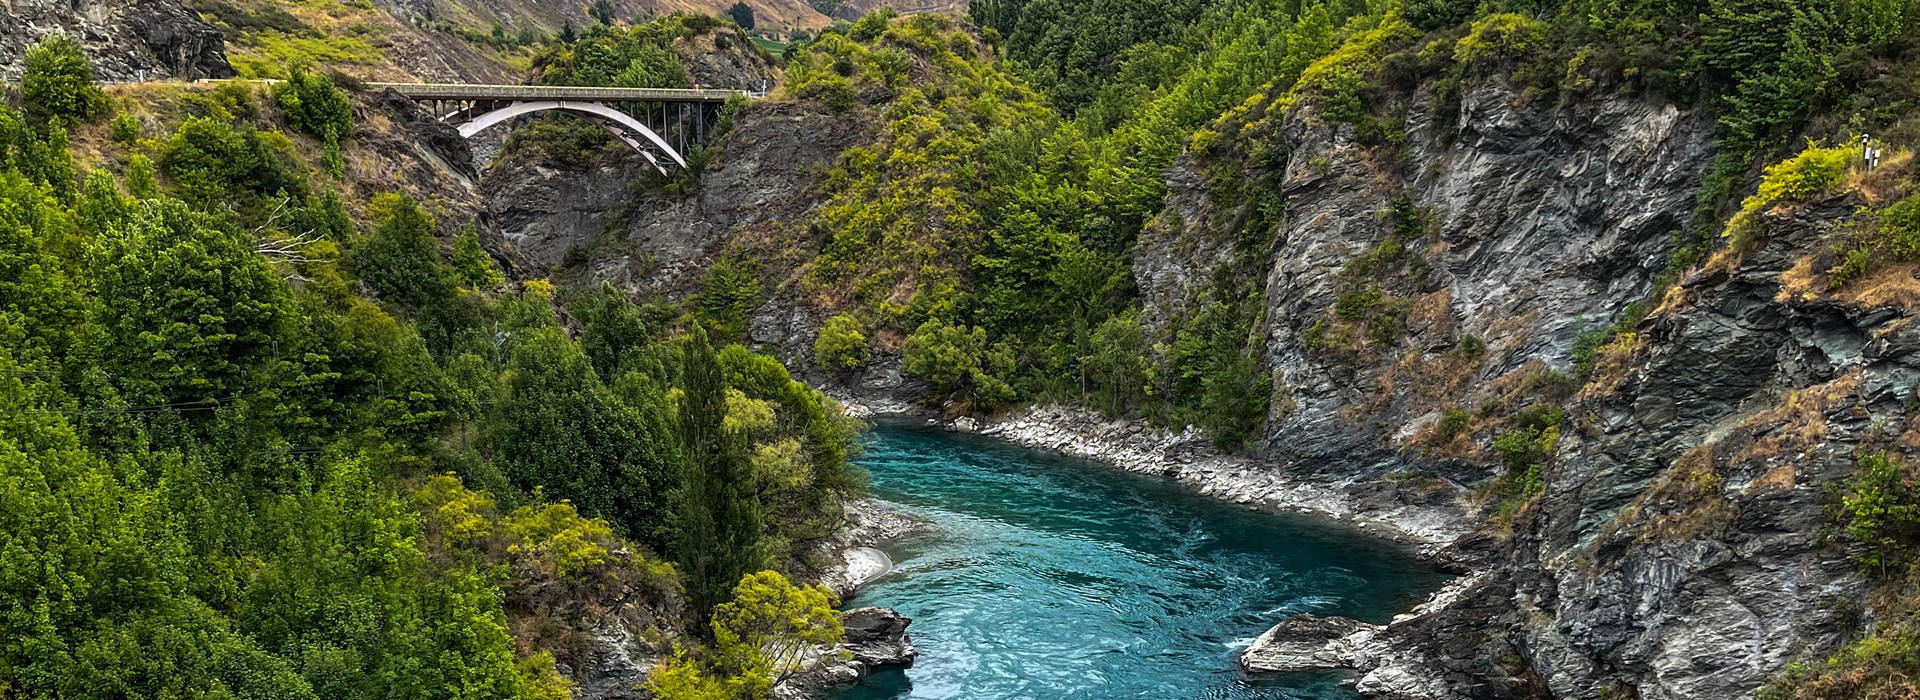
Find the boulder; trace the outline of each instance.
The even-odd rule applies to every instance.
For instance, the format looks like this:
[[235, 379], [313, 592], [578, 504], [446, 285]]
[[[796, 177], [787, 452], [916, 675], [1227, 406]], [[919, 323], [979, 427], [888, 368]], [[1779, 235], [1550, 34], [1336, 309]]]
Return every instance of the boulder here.
[[1276, 624], [1253, 642], [1239, 657], [1239, 664], [1247, 673], [1277, 673], [1341, 669], [1352, 667], [1336, 644], [1353, 632], [1373, 626], [1348, 618], [1335, 616], [1321, 617], [1308, 613], [1303, 613]]
[[873, 607], [867, 607], [845, 611], [840, 615], [845, 632], [845, 648], [854, 654], [854, 660], [864, 666], [867, 672], [883, 668], [911, 665], [918, 655], [906, 631], [912, 620], [892, 609]]

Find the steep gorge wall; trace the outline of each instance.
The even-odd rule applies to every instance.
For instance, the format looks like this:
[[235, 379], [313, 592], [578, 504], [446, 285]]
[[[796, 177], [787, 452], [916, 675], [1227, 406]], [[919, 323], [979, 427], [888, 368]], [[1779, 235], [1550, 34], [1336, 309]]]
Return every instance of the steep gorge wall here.
[[[1501, 538], [1463, 541], [1463, 558], [1480, 557], [1482, 573], [1455, 603], [1388, 631], [1413, 657], [1365, 662], [1363, 688], [1386, 695], [1504, 697], [1549, 691], [1556, 697], [1746, 698], [1792, 661], [1834, 650], [1851, 633], [1866, 588], [1828, 513], [1861, 451], [1891, 444], [1912, 421], [1916, 374], [1908, 277], [1886, 282], [1901, 291], [1836, 296], [1805, 279], [1823, 272], [1857, 202], [1842, 197], [1769, 222], [1770, 243], [1745, 257], [1725, 253], [1685, 275], [1646, 320], [1625, 332], [1590, 381], [1573, 379], [1573, 343], [1582, 329], [1604, 326], [1653, 289], [1712, 155], [1711, 122], [1661, 100], [1627, 95], [1540, 106], [1493, 80], [1465, 91], [1450, 140], [1427, 92], [1398, 98], [1383, 111], [1404, 114], [1405, 150], [1360, 145], [1351, 126], [1327, 122], [1309, 102], [1287, 113], [1276, 132], [1287, 158], [1283, 172], [1236, 171], [1247, 180], [1277, 182], [1285, 203], [1263, 271], [1261, 333], [1277, 396], [1261, 452], [1277, 470], [1343, 483], [1357, 493], [1403, 474], [1434, 475], [1453, 483], [1466, 518], [1483, 518]], [[1134, 269], [1151, 319], [1165, 326], [1209, 292], [1214, 270], [1235, 264], [1235, 242], [1254, 202], [1219, 203], [1220, 164], [1187, 158], [1171, 171], [1169, 206], [1143, 238]], [[1502, 469], [1492, 442], [1531, 406], [1566, 411], [1538, 495], [1501, 514], [1485, 491]], [[1424, 210], [1424, 229], [1403, 240], [1418, 274], [1379, 275], [1382, 242], [1392, 237], [1395, 197]], [[1391, 334], [1325, 340], [1355, 317], [1390, 325]], [[1399, 317], [1347, 313], [1356, 292]], [[1523, 667], [1491, 662], [1504, 654], [1525, 661]]]
[[[1711, 157], [1711, 123], [1658, 100], [1623, 96], [1564, 106], [1524, 104], [1520, 96], [1496, 80], [1474, 87], [1463, 97], [1456, 121], [1439, 119], [1432, 93], [1413, 94], [1387, 109], [1405, 109], [1406, 145], [1400, 155], [1356, 141], [1353, 126], [1326, 121], [1311, 102], [1287, 114], [1276, 136], [1289, 156], [1281, 173], [1249, 167], [1244, 179], [1273, 181], [1286, 202], [1280, 223], [1256, 236], [1274, 241], [1263, 272], [1264, 337], [1279, 399], [1267, 428], [1266, 455], [1277, 461], [1334, 473], [1382, 473], [1407, 461], [1404, 446], [1447, 405], [1468, 406], [1495, 397], [1501, 379], [1537, 370], [1536, 360], [1562, 370], [1570, 368], [1569, 349], [1580, 329], [1607, 324], [1624, 306], [1645, 296], [1664, 263], [1671, 236], [1690, 216], [1701, 173]], [[1191, 158], [1183, 158], [1170, 173], [1170, 196], [1161, 218], [1143, 234], [1134, 267], [1150, 321], [1163, 326], [1185, 313], [1209, 288], [1212, 270], [1232, 263], [1234, 238], [1253, 203], [1219, 206]], [[1405, 337], [1365, 340], [1363, 348], [1317, 347], [1305, 337], [1346, 292], [1372, 283], [1355, 277], [1354, 263], [1395, 233], [1387, 214], [1400, 196], [1425, 211], [1425, 231], [1402, 243], [1425, 269], [1415, 280], [1379, 284], [1408, 307]], [[1459, 352], [1469, 336], [1484, 345], [1484, 352]], [[1458, 136], [1447, 138], [1446, 123], [1459, 123]]]

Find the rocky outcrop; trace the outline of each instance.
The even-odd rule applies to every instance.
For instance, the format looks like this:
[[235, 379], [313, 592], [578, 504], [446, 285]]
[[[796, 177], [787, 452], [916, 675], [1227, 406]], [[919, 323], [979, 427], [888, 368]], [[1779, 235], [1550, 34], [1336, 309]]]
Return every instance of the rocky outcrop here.
[[[1842, 198], [1770, 222], [1771, 243], [1741, 259], [1726, 255], [1682, 281], [1667, 306], [1638, 328], [1643, 344], [1616, 385], [1587, 402], [1591, 417], [1563, 451], [1549, 489], [1514, 546], [1516, 603], [1525, 615], [1552, 622], [1528, 629], [1531, 654], [1542, 675], [1557, 689], [1595, 684], [1631, 687], [1642, 698], [1716, 698], [1748, 695], [1793, 659], [1833, 648], [1851, 631], [1850, 612], [1867, 591], [1844, 547], [1829, 538], [1831, 494], [1852, 478], [1858, 451], [1887, 448], [1912, 420], [1920, 371], [1920, 338], [1903, 309], [1783, 290], [1795, 268], [1824, 253], [1855, 203]], [[1888, 284], [1914, 284], [1897, 272]]]
[[769, 91], [779, 80], [779, 71], [770, 57], [742, 31], [728, 27], [715, 29], [675, 40], [673, 47], [692, 79], [701, 87], [738, 89], [752, 91]]
[[26, 49], [50, 34], [63, 33], [78, 41], [91, 60], [96, 77], [111, 82], [170, 79], [189, 80], [230, 77], [236, 74], [225, 57], [225, 43], [221, 33], [178, 0], [135, 2], [128, 0], [19, 0], [0, 7], [0, 79], [18, 80]]
[[889, 608], [865, 607], [840, 612], [844, 635], [842, 643], [831, 648], [816, 649], [802, 664], [803, 669], [775, 685], [771, 695], [776, 700], [794, 700], [831, 697], [834, 691], [856, 683], [877, 670], [910, 665], [918, 655], [906, 630], [912, 620]]
[[560, 162], [535, 149], [521, 149], [508, 153], [488, 167], [480, 182], [480, 192], [486, 199], [505, 241], [542, 273], [562, 263], [571, 250], [586, 251], [607, 231], [609, 219], [620, 211], [626, 195], [627, 183], [648, 166], [636, 153], [605, 154], [587, 163]]
[[[582, 268], [591, 281], [606, 281], [637, 295], [677, 295], [688, 291], [715, 256], [731, 246], [774, 251], [812, 240], [799, 219], [816, 204], [815, 186], [840, 152], [869, 138], [868, 124], [795, 102], [761, 102], [740, 114], [733, 129], [719, 140], [695, 186], [678, 188], [641, 185], [615, 209], [630, 212], [623, 227], [606, 232], [608, 239], [586, 246], [588, 255]], [[504, 232], [537, 260], [557, 259], [568, 246], [600, 237], [599, 221], [574, 214], [599, 208], [626, 181], [619, 171], [601, 171], [587, 182], [566, 175], [496, 167], [503, 182], [483, 185], [489, 191], [519, 193], [512, 197], [495, 197]], [[566, 203], [561, 207], [544, 209], [522, 205], [519, 201]]]
[[[1606, 324], [1623, 306], [1644, 296], [1663, 266], [1671, 235], [1692, 212], [1694, 189], [1711, 154], [1711, 124], [1656, 98], [1618, 97], [1558, 108], [1529, 104], [1496, 79], [1467, 92], [1459, 109], [1459, 135], [1449, 139], [1431, 95], [1417, 92], [1389, 109], [1407, 109], [1405, 153], [1387, 157], [1358, 139], [1352, 126], [1324, 121], [1309, 101], [1280, 120], [1275, 147], [1290, 154], [1281, 173], [1251, 167], [1246, 178], [1276, 182], [1285, 203], [1264, 277], [1266, 360], [1280, 389], [1262, 453], [1267, 459], [1352, 478], [1411, 468], [1405, 444], [1445, 403], [1470, 406], [1501, 377], [1524, 371], [1536, 358], [1565, 369], [1572, 340], [1582, 328]], [[1184, 158], [1169, 175], [1170, 195], [1161, 218], [1141, 236], [1134, 267], [1149, 325], [1163, 328], [1192, 310], [1220, 269], [1236, 257], [1235, 234], [1254, 204], [1212, 205], [1200, 164]], [[1402, 196], [1426, 213], [1427, 231], [1404, 244], [1425, 264], [1423, 278], [1395, 291], [1408, 306], [1406, 338], [1346, 355], [1339, 349], [1317, 348], [1305, 338], [1349, 286], [1348, 265], [1394, 233], [1385, 212]], [[1446, 353], [1470, 336], [1486, 351], [1464, 367], [1447, 363]], [[1444, 462], [1419, 465], [1468, 483], [1483, 476]], [[1426, 166], [1402, 177], [1395, 156]]]
[[[1361, 692], [1394, 697], [1733, 698], [1749, 696], [1792, 661], [1837, 648], [1865, 588], [1844, 547], [1833, 544], [1828, 503], [1855, 470], [1856, 452], [1889, 444], [1912, 419], [1920, 340], [1904, 301], [1912, 279], [1887, 277], [1881, 300], [1838, 297], [1803, 279], [1824, 273], [1842, 225], [1858, 202], [1840, 199], [1769, 218], [1766, 246], [1743, 256], [1726, 253], [1683, 277], [1646, 320], [1618, 337], [1592, 381], [1551, 398], [1568, 416], [1543, 472], [1543, 496], [1521, 507], [1468, 590], [1449, 602], [1376, 630], [1360, 629], [1315, 648], [1313, 635], [1271, 647], [1284, 666], [1335, 660], [1363, 672]], [[1440, 409], [1512, 410], [1517, 386], [1536, 381], [1567, 381], [1573, 338], [1647, 295], [1664, 266], [1670, 231], [1683, 227], [1710, 150], [1710, 130], [1701, 119], [1656, 99], [1622, 96], [1554, 107], [1531, 105], [1496, 80], [1465, 92], [1451, 142], [1420, 92], [1397, 98], [1407, 111], [1405, 157], [1425, 166], [1406, 171], [1303, 102], [1276, 130], [1289, 157], [1277, 178], [1286, 200], [1264, 284], [1266, 356], [1280, 393], [1255, 475], [1283, 475], [1312, 484], [1360, 484], [1407, 472], [1429, 472], [1462, 487], [1491, 479], [1488, 430], [1477, 449], [1431, 440]], [[1143, 238], [1135, 269], [1153, 323], [1164, 326], [1200, 299], [1209, 271], [1235, 252], [1217, 233], [1245, 219], [1207, 201], [1207, 169], [1219, 164], [1185, 161], [1171, 175], [1172, 194], [1160, 225]], [[1309, 332], [1351, 288], [1352, 261], [1371, 255], [1390, 234], [1386, 211], [1397, 196], [1424, 210], [1427, 220], [1407, 241], [1426, 271], [1388, 291], [1408, 305], [1396, 338], [1358, 351], [1329, 350]], [[1301, 620], [1275, 632], [1276, 641], [1326, 625]], [[1484, 351], [1459, 351], [1470, 338]]]
[[1376, 633], [1379, 627], [1348, 618], [1335, 616], [1322, 618], [1309, 613], [1302, 613], [1279, 623], [1258, 637], [1237, 657], [1242, 670], [1251, 673], [1286, 673], [1351, 668], [1353, 662], [1335, 647], [1336, 643], [1363, 628]]
[[841, 612], [841, 618], [845, 636], [845, 648], [852, 653], [853, 660], [862, 665], [866, 673], [885, 668], [911, 665], [918, 655], [906, 630], [913, 620], [891, 609], [875, 607], [865, 607]]

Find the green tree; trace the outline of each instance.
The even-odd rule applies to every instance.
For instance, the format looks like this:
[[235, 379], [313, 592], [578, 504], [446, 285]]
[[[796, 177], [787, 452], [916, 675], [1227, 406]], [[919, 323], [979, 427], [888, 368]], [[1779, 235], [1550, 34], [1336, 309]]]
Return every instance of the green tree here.
[[107, 106], [105, 94], [95, 82], [90, 62], [75, 41], [64, 34], [54, 34], [28, 49], [25, 54], [20, 81], [21, 89], [30, 112], [41, 118], [63, 124], [88, 121], [104, 113]]
[[494, 441], [500, 465], [515, 485], [528, 491], [540, 486], [548, 497], [569, 500], [587, 515], [607, 519], [625, 535], [654, 543], [664, 515], [665, 495], [674, 483], [670, 455], [663, 443], [671, 438], [665, 426], [647, 420], [659, 414], [644, 413], [624, 403], [600, 382], [583, 351], [557, 328], [539, 328], [515, 332]]
[[286, 163], [287, 155], [272, 148], [250, 127], [237, 129], [221, 120], [205, 117], [193, 117], [186, 120], [160, 150], [159, 163], [172, 180], [179, 197], [204, 210], [211, 210], [223, 202], [277, 196], [305, 197], [305, 182], [293, 174]]
[[815, 359], [819, 366], [838, 372], [857, 370], [867, 364], [870, 358], [870, 346], [863, 326], [855, 316], [847, 314], [838, 314], [828, 319], [821, 329], [814, 345]]
[[590, 9], [590, 15], [595, 21], [604, 26], [612, 27], [615, 17], [615, 9], [609, 0], [595, 0]]
[[749, 315], [760, 302], [762, 287], [757, 275], [757, 265], [751, 261], [730, 255], [719, 258], [702, 278], [699, 292], [696, 298], [696, 318], [711, 328], [717, 337], [727, 340], [735, 340], [745, 337]]
[[1092, 397], [1111, 415], [1124, 415], [1138, 402], [1144, 400], [1147, 383], [1145, 332], [1136, 314], [1126, 313], [1109, 319], [1094, 330], [1091, 342], [1093, 350], [1082, 369], [1092, 385]]
[[129, 194], [138, 199], [152, 199], [158, 195], [158, 186], [153, 161], [144, 154], [135, 152], [129, 156], [125, 180], [125, 185]]
[[625, 294], [604, 282], [597, 288], [580, 295], [570, 306], [570, 311], [584, 323], [579, 336], [580, 346], [592, 363], [595, 370], [603, 380], [611, 382], [628, 370], [635, 369], [635, 353], [645, 352], [651, 343], [649, 330], [639, 310]]
[[476, 228], [469, 223], [455, 243], [452, 263], [454, 272], [460, 282], [475, 289], [486, 290], [494, 289], [505, 282], [505, 277], [495, 266], [493, 260], [480, 244]]
[[744, 2], [737, 2], [728, 9], [728, 16], [739, 26], [744, 29], [750, 30], [755, 27], [755, 16], [753, 8]]
[[760, 541], [762, 529], [758, 489], [743, 436], [725, 429], [727, 383], [704, 331], [697, 324], [682, 341], [682, 391], [679, 409], [679, 432], [683, 469], [680, 489], [673, 500], [673, 552], [688, 580], [688, 598], [700, 615], [706, 615], [726, 599], [734, 583], [760, 567], [764, 557]]
[[289, 79], [274, 84], [273, 93], [282, 109], [287, 125], [296, 130], [333, 143], [344, 140], [353, 129], [353, 108], [351, 100], [345, 92], [336, 87], [331, 77], [318, 73], [309, 73], [302, 64], [289, 65]]
[[1909, 564], [1914, 545], [1920, 542], [1920, 489], [1908, 475], [1905, 464], [1883, 451], [1859, 455], [1857, 473], [1843, 501], [1848, 518], [1845, 530], [1851, 539], [1866, 545], [1868, 552], [1859, 557], [1861, 564], [1884, 574]]
[[369, 206], [377, 225], [373, 232], [352, 244], [350, 261], [353, 271], [384, 299], [410, 310], [419, 310], [447, 300], [455, 294], [447, 269], [440, 259], [434, 217], [421, 209], [410, 196], [398, 192], [377, 196]]
[[734, 590], [732, 600], [715, 607], [711, 624], [718, 649], [729, 665], [747, 674], [751, 670], [766, 669], [774, 683], [785, 680], [798, 670], [803, 653], [811, 646], [830, 646], [839, 642], [844, 632], [835, 608], [838, 599], [824, 586], [795, 586], [776, 571], [762, 571], [744, 576]]
[[284, 313], [286, 288], [238, 234], [172, 200], [143, 202], [124, 237], [106, 239], [97, 273], [98, 326], [113, 339], [108, 351], [110, 366], [132, 396], [144, 401], [219, 401], [231, 397], [257, 362], [269, 356], [276, 327]]

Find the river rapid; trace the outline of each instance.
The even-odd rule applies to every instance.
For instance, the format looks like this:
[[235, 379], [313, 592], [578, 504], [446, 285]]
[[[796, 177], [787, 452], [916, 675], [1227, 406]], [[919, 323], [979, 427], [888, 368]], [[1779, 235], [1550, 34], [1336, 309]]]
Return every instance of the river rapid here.
[[884, 421], [872, 431], [859, 463], [870, 472], [873, 493], [890, 507], [933, 524], [922, 533], [883, 547], [898, 563], [894, 571], [863, 589], [847, 605], [892, 607], [909, 616], [919, 659], [912, 668], [879, 673], [839, 695], [839, 700], [1079, 698], [1253, 699], [1354, 697], [1333, 674], [1250, 679], [1238, 672], [1233, 655], [1273, 623], [1302, 611], [1381, 623], [1417, 604], [1447, 578], [1402, 547], [1330, 521], [1250, 510], [1201, 496], [1175, 483], [985, 438]]

